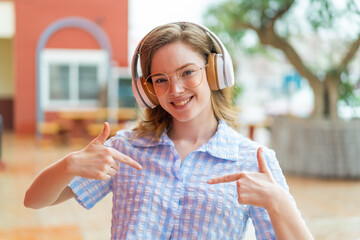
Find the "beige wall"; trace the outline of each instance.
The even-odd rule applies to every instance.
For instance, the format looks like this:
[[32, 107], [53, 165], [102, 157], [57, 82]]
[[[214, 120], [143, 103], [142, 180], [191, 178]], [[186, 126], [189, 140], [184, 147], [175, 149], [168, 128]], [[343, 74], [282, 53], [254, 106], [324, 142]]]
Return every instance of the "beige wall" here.
[[14, 96], [14, 90], [13, 69], [13, 61], [12, 46], [13, 42], [12, 39], [1, 39], [0, 37], [0, 98], [13, 98]]

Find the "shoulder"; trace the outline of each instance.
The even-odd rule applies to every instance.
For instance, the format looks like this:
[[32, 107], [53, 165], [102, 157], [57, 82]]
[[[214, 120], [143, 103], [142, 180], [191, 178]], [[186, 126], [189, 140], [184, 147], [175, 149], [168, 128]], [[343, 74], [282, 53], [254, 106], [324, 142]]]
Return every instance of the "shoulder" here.
[[266, 163], [273, 176], [277, 183], [281, 185], [283, 188], [288, 189], [288, 187], [282, 170], [278, 160], [276, 156], [276, 152], [272, 149], [268, 147], [246, 138], [245, 137], [242, 141], [240, 149], [240, 154], [238, 155], [243, 155], [242, 160], [246, 162], [246, 171], [255, 172], [259, 171], [259, 167], [257, 155], [257, 152], [260, 147], [264, 150], [263, 151]]
[[233, 129], [225, 123], [221, 123], [218, 130], [219, 138], [223, 139], [224, 146], [227, 146], [228, 150], [234, 152], [238, 153], [238, 161], [242, 162], [246, 162], [249, 171], [253, 171], [258, 169], [257, 152], [260, 147], [263, 149], [264, 153], [267, 163], [275, 169], [280, 168], [277, 160], [275, 151], [272, 149], [259, 143], [248, 138], [239, 133]]
[[260, 146], [263, 150], [266, 162], [275, 180], [284, 188], [288, 190], [288, 187], [283, 173], [278, 160], [276, 156], [276, 152], [272, 149], [259, 143], [252, 140], [243, 136], [226, 124], [220, 124], [218, 129], [219, 137], [223, 139], [219, 141], [224, 143], [223, 151], [226, 152], [221, 155], [231, 158], [236, 161], [236, 164], [239, 170], [244, 171], [255, 172], [259, 171], [258, 161], [257, 156], [257, 152]]
[[241, 161], [246, 161], [246, 164], [248, 168], [247, 171], [258, 171], [258, 164], [257, 153], [260, 147], [261, 149], [262, 147], [264, 154], [267, 163], [270, 167], [272, 169], [280, 169], [280, 167], [274, 150], [257, 142], [245, 137], [243, 137], [238, 141], [239, 155], [240, 157], [241, 155]]
[[228, 147], [228, 148], [232, 150], [232, 152], [245, 153], [249, 154], [252, 153], [256, 153], [257, 149], [260, 147], [265, 147], [267, 152], [268, 151], [270, 152], [274, 150], [269, 149], [254, 141], [248, 138], [241, 134], [237, 131], [232, 128], [227, 124], [225, 122], [221, 121], [218, 127], [218, 129], [215, 138], [218, 143]]
[[220, 120], [217, 131], [213, 137], [208, 143], [206, 150], [212, 155], [216, 157], [230, 160], [238, 162], [241, 166], [250, 169], [250, 164], [254, 158], [254, 156], [256, 161], [256, 154], [257, 150], [261, 145], [245, 137], [241, 134], [232, 128], [226, 123]]
[[129, 148], [137, 148], [150, 147], [158, 145], [159, 143], [160, 142], [156, 141], [155, 136], [150, 135], [142, 136], [138, 136], [137, 131], [133, 130], [121, 130], [116, 133], [117, 134], [106, 141], [105, 146], [114, 148], [120, 150], [120, 149]]
[[130, 146], [133, 140], [136, 136], [136, 132], [129, 130], [121, 130], [117, 132], [116, 135], [108, 139], [105, 144], [106, 147], [110, 147], [112, 148], [119, 149], [125, 146]]

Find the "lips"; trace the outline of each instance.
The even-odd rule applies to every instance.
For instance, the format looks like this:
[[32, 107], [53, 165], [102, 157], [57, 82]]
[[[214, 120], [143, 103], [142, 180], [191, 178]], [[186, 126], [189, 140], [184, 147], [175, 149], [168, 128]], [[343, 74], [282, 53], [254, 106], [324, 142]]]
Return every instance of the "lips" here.
[[192, 97], [179, 101], [176, 101], [172, 102], [172, 104], [178, 107], [180, 107], [186, 105], [190, 100], [191, 102]]

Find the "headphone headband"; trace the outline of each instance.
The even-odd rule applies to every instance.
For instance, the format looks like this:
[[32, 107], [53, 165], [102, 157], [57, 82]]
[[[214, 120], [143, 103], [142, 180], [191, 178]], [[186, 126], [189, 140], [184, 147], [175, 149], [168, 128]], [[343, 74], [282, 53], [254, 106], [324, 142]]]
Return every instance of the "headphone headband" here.
[[[197, 26], [206, 32], [217, 44], [220, 47], [223, 58], [223, 62], [224, 66], [231, 65], [231, 70], [232, 68], [232, 61], [230, 56], [228, 52], [223, 44], [219, 38], [211, 31], [206, 27], [205, 26], [193, 23], [191, 23]], [[223, 73], [225, 77], [228, 81], [225, 81], [226, 86], [224, 86], [220, 89], [227, 87], [229, 87], [233, 86], [234, 80], [234, 74], [233, 70], [229, 72], [230, 71], [226, 71], [226, 68], [223, 68], [224, 72]]]

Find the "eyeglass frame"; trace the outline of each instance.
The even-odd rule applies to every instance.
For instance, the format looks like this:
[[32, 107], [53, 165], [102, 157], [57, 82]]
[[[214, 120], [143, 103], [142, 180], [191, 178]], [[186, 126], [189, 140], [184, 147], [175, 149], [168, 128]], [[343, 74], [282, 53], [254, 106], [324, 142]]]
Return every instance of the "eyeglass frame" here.
[[[201, 67], [194, 63], [189, 63], [191, 64], [186, 64], [176, 69], [176, 71], [172, 73], [168, 74], [161, 72], [151, 74], [147, 77], [143, 83], [150, 94], [151, 94], [156, 97], [157, 97], [161, 96], [165, 94], [169, 91], [170, 83], [167, 90], [167, 91], [160, 95], [156, 95], [155, 90], [156, 89], [152, 90], [155, 92], [153, 94], [151, 90], [150, 90], [147, 83], [149, 78], [157, 74], [162, 74], [168, 77], [169, 82], [169, 84], [171, 79], [170, 76], [176, 75], [177, 76], [176, 80], [178, 84], [179, 84], [185, 88], [189, 89], [190, 88], [195, 88], [199, 86], [202, 83], [203, 79], [203, 74], [199, 83], [199, 84], [194, 87], [188, 87], [184, 86], [182, 82], [178, 80], [180, 79], [180, 78], [177, 73], [181, 70], [189, 66], [194, 65], [200, 68], [199, 69], [198, 71], [201, 71], [207, 67], [208, 67], [208, 64], [206, 64]], [[204, 73], [200, 73], [202, 74]]]

